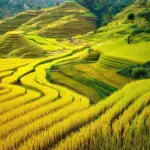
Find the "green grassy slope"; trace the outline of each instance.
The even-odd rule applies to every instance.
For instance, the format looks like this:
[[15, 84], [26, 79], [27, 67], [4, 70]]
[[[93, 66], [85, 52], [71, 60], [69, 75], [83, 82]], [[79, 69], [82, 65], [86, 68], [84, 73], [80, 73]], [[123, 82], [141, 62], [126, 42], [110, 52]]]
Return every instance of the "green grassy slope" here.
[[[63, 4], [52, 8], [47, 8], [35, 11], [36, 10], [29, 10], [22, 13], [20, 13], [15, 16], [11, 18], [9, 18], [0, 23], [0, 34], [3, 34], [9, 31], [16, 30], [16, 29], [25, 31], [27, 33], [31, 33], [40, 35], [46, 37], [64, 38], [80, 34], [86, 33], [90, 31], [94, 30], [97, 28], [96, 23], [96, 16], [95, 16], [85, 8], [75, 2], [67, 2]], [[58, 35], [56, 37], [55, 33], [56, 34]], [[80, 29], [83, 28], [83, 30]]]
[[[48, 20], [43, 22], [40, 19], [39, 27], [40, 25], [40, 29], [37, 32], [37, 34], [45, 37], [62, 38], [66, 38], [68, 37], [86, 33], [89, 31], [95, 30], [97, 28], [96, 23], [96, 17], [92, 14], [89, 11], [78, 4], [74, 2], [67, 2], [62, 5], [61, 5], [55, 10], [54, 10], [49, 14], [45, 14], [48, 15], [49, 19], [49, 23]], [[44, 15], [41, 17], [45, 17]], [[45, 24], [46, 22], [46, 26]]]
[[[67, 2], [63, 4], [62, 5], [51, 8], [45, 9], [40, 10], [43, 11], [41, 14], [34, 18], [30, 20], [24, 24], [18, 29], [20, 30], [24, 30], [25, 32], [29, 32], [33, 34], [37, 34], [44, 37], [57, 38], [65, 38], [76, 35], [86, 33], [90, 31], [94, 30], [97, 28], [96, 23], [96, 17], [88, 10], [80, 5], [74, 2]], [[81, 29], [82, 27], [82, 31]]]
[[67, 50], [74, 49], [77, 44], [75, 45], [68, 41], [69, 40], [64, 40], [59, 42], [55, 39], [60, 38], [68, 38], [75, 35], [86, 33], [97, 28], [96, 23], [96, 17], [88, 10], [80, 5], [74, 2], [67, 2], [63, 4], [52, 8], [47, 8], [35, 11], [36, 10], [29, 10], [19, 14], [13, 17], [0, 22], [0, 57], [39, 57], [47, 55], [54, 55], [55, 53], [52, 54], [53, 51], [57, 51], [57, 54], [62, 51], [62, 52]]
[[16, 57], [31, 58], [44, 56], [44, 52], [41, 47], [40, 47], [36, 44], [33, 42], [28, 40], [25, 36], [18, 32], [19, 33], [15, 32], [10, 32], [4, 35], [3, 36], [0, 40], [0, 56], [3, 57]]
[[33, 18], [39, 15], [40, 13], [40, 11], [25, 11], [27, 12], [20, 13], [13, 17], [7, 19], [2, 22], [0, 22], [0, 34], [3, 34], [9, 31], [15, 30], [21, 26], [23, 24]]
[[[150, 3], [148, 0], [146, 5], [141, 5], [138, 3], [134, 3], [126, 8], [116, 16], [115, 16], [113, 21], [106, 26], [102, 27], [97, 30], [84, 35], [85, 36], [80, 36], [76, 37], [76, 39], [83, 42], [88, 43], [92, 46], [93, 50], [100, 52], [102, 55], [100, 56], [105, 56], [99, 59], [99, 63], [103, 62], [104, 66], [109, 66], [110, 64], [117, 67], [119, 66], [119, 68], [126, 67], [127, 64], [128, 66], [128, 62], [135, 63], [143, 63], [149, 60], [150, 60], [150, 52], [149, 48], [150, 42], [150, 22], [149, 18], [150, 12]], [[132, 20], [127, 19], [129, 14], [130, 14], [133, 13], [135, 18]], [[116, 66], [116, 61], [118, 61], [118, 65]], [[128, 42], [130, 36], [130, 43], [128, 43]], [[110, 62], [110, 58], [111, 56], [112, 60]], [[100, 59], [102, 58], [103, 60]], [[105, 58], [105, 63], [104, 61]]]

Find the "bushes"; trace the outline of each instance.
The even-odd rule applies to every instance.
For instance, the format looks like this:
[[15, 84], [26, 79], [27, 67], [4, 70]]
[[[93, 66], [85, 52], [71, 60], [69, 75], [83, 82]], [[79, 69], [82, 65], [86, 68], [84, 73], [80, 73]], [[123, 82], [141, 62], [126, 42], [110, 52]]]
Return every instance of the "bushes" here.
[[124, 76], [136, 79], [139, 79], [150, 78], [150, 61], [147, 62], [143, 65], [135, 64], [123, 69], [124, 70], [122, 70], [117, 73], [120, 74]]
[[143, 28], [135, 28], [132, 32], [133, 36], [134, 34], [138, 34], [144, 32], [145, 32], [145, 28], [141, 27]]
[[143, 78], [147, 76], [147, 72], [146, 72], [145, 68], [141, 67], [135, 67], [137, 68], [133, 68], [132, 73], [132, 77], [135, 78]]
[[134, 13], [130, 13], [129, 15], [128, 13], [128, 17], [127, 15], [128, 20], [134, 20], [135, 18], [135, 17]]
[[150, 10], [144, 10], [146, 11], [143, 11], [137, 15], [140, 17], [144, 17], [149, 23], [150, 21]]
[[0, 19], [3, 19], [4, 15], [1, 11], [0, 14]]

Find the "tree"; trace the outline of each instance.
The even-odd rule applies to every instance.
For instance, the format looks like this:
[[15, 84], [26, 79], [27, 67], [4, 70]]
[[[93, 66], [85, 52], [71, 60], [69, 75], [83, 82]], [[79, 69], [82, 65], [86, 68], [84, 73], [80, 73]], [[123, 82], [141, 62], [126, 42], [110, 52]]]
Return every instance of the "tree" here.
[[136, 0], [136, 3], [140, 6], [145, 6], [148, 0]]
[[146, 70], [142, 67], [136, 67], [138, 68], [134, 68], [132, 72], [132, 77], [137, 78], [143, 78], [147, 76], [147, 74]]
[[37, 6], [36, 10], [37, 8], [37, 10], [41, 9], [41, 6]]
[[56, 5], [59, 6], [60, 5], [58, 1], [57, 1]]
[[127, 18], [130, 20], [134, 20], [135, 18], [135, 17], [134, 13], [129, 13], [131, 14], [128, 14]]
[[8, 5], [8, 0], [0, 0], [0, 8], [6, 5], [7, 3]]
[[128, 4], [132, 2], [134, 0], [116, 0], [118, 1], [110, 0], [76, 0], [76, 2], [80, 3], [82, 5], [87, 8], [96, 15], [97, 15], [98, 19], [98, 22], [97, 22], [99, 26], [102, 26], [106, 24], [112, 20], [113, 15], [118, 13], [123, 8], [127, 5], [124, 4]]
[[0, 19], [3, 19], [4, 15], [1, 11], [0, 14]]
[[131, 36], [128, 36], [128, 44], [130, 44], [132, 40], [131, 41]]

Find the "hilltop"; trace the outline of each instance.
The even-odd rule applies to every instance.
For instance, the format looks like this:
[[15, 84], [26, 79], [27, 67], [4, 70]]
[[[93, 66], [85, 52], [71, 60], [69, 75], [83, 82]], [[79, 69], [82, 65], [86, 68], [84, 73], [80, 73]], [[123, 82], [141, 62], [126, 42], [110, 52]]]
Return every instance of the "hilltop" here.
[[60, 53], [67, 50], [74, 48], [76, 46], [66, 41], [59, 42], [55, 39], [61, 40], [71, 38], [72, 41], [72, 36], [88, 33], [87, 32], [97, 29], [96, 20], [97, 18], [88, 10], [75, 2], [67, 2], [63, 4], [52, 8], [48, 8], [37, 10], [28, 10], [22, 13], [20, 13], [13, 17], [5, 19], [4, 21], [0, 22], [0, 35], [1, 33], [0, 42], [0, 57], [27, 57], [31, 58], [35, 57], [43, 57], [49, 55], [50, 51], [59, 51], [56, 53]]

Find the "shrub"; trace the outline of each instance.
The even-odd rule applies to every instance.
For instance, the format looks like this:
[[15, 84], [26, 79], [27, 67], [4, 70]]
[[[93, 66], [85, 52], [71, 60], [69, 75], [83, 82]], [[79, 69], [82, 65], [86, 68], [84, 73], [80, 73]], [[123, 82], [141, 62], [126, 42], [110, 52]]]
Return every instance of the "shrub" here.
[[3, 19], [4, 15], [1, 11], [0, 14], [0, 19]]
[[128, 67], [121, 70], [117, 72], [119, 74], [127, 77], [139, 79], [144, 78], [150, 78], [150, 61], [146, 62], [146, 63], [142, 65], [143, 64], [135, 64], [128, 66]]
[[142, 78], [147, 76], [147, 72], [146, 71], [143, 67], [136, 67], [138, 68], [134, 68], [132, 71], [132, 77], [135, 78]]
[[150, 68], [150, 61], [149, 61], [145, 63], [144, 66], [146, 68]]
[[37, 6], [36, 10], [37, 8], [37, 10], [41, 9], [41, 6]]
[[150, 28], [146, 28], [144, 32], [146, 33], [150, 33]]
[[150, 68], [146, 68], [147, 76], [147, 78], [150, 78]]
[[138, 15], [140, 17], [144, 17], [149, 23], [150, 19], [150, 10], [142, 12]]
[[134, 20], [135, 18], [135, 17], [134, 13], [129, 13], [131, 14], [128, 14], [127, 18], [130, 20]]
[[135, 28], [132, 32], [133, 35], [136, 34], [140, 33], [145, 32], [145, 28]]

